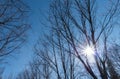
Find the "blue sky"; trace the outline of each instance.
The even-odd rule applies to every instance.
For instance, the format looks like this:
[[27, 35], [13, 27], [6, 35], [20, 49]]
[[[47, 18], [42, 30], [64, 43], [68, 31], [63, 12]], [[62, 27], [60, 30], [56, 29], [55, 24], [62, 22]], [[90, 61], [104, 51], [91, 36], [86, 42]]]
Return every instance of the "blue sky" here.
[[43, 16], [40, 15], [47, 11], [49, 2], [49, 0], [24, 0], [28, 5], [28, 7], [29, 5], [31, 9], [30, 12], [31, 10], [29, 17], [30, 15], [29, 20], [29, 21], [31, 25], [32, 29], [30, 29], [30, 31], [28, 33], [28, 38], [27, 38], [28, 40], [23, 46], [21, 49], [16, 51], [17, 52], [13, 54], [15, 55], [11, 55], [7, 57], [6, 57], [5, 61], [9, 62], [7, 63], [5, 63], [5, 69], [4, 76], [10, 74], [10, 75], [14, 75], [23, 70], [27, 65], [29, 60], [30, 61], [33, 57], [32, 58], [33, 54], [34, 49], [33, 46], [36, 42], [39, 36], [40, 37], [42, 36], [42, 32], [43, 28], [41, 24], [40, 23], [41, 20], [43, 20]]
[[[4, 75], [6, 75], [7, 72], [7, 75], [12, 73], [13, 75], [21, 71], [22, 71], [22, 69], [26, 67], [28, 63], [28, 61], [29, 61], [34, 57], [32, 57], [34, 49], [33, 46], [35, 44], [39, 37], [42, 38], [43, 29], [44, 30], [45, 30], [43, 26], [43, 25], [40, 24], [40, 21], [43, 21], [43, 17], [44, 19], [43, 15], [46, 14], [49, 6], [48, 5], [50, 1], [51, 0], [24, 0], [28, 5], [29, 7], [30, 5], [31, 10], [30, 14], [29, 21], [32, 27], [32, 30], [31, 28], [28, 34], [28, 40], [25, 44], [20, 50], [16, 51], [17, 53], [8, 57], [7, 57], [6, 61], [8, 61], [8, 63], [4, 66], [6, 67]], [[102, 4], [106, 1], [102, 0], [98, 0], [99, 4], [104, 6], [105, 4], [104, 5]], [[117, 35], [119, 34], [114, 34]]]

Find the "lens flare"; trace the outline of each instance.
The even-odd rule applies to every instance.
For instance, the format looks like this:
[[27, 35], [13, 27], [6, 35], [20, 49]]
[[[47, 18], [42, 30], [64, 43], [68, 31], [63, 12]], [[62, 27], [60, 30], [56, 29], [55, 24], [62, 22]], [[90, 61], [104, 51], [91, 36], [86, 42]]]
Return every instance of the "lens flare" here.
[[88, 46], [84, 48], [84, 53], [87, 55], [93, 55], [94, 53], [94, 48], [90, 46]]
[[87, 58], [89, 61], [89, 62], [93, 63], [94, 61], [94, 57], [95, 51], [93, 46], [86, 46], [85, 48], [84, 46], [83, 53]]

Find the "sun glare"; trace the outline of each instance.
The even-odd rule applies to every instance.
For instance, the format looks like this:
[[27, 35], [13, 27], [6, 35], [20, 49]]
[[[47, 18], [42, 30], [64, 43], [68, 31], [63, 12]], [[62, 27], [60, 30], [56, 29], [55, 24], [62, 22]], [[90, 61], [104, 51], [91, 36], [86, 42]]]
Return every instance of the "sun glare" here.
[[87, 55], [93, 55], [94, 53], [94, 48], [90, 46], [88, 46], [84, 49], [84, 53]]
[[90, 63], [91, 61], [93, 64], [94, 61], [94, 57], [95, 51], [93, 46], [86, 46], [85, 48], [84, 46], [83, 53], [88, 59]]

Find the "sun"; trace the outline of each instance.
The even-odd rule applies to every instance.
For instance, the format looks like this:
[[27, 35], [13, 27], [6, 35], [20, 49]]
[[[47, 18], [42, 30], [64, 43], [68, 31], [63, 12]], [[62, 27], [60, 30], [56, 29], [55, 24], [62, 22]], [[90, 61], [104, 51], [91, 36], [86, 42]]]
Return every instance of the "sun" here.
[[87, 55], [93, 55], [94, 53], [94, 48], [92, 46], [88, 46], [84, 48], [83, 53]]
[[92, 62], [94, 62], [94, 57], [95, 51], [93, 46], [87, 46], [83, 48], [83, 53], [87, 58], [89, 61], [90, 62], [94, 63]]

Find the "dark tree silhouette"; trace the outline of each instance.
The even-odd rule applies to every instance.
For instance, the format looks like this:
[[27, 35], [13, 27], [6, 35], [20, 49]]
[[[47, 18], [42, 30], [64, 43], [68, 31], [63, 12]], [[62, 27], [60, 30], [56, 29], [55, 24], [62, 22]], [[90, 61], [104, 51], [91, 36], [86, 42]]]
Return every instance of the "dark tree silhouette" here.
[[[2, 63], [1, 61], [5, 59], [2, 58], [5, 57], [3, 58], [7, 57], [10, 54], [14, 52], [15, 52], [16, 49], [20, 48], [20, 47], [26, 40], [26, 32], [30, 27], [31, 26], [27, 23], [26, 18], [28, 17], [27, 14], [29, 10], [29, 7], [20, 0], [0, 0], [0, 58], [1, 60], [0, 62]], [[5, 69], [0, 69], [1, 70], [3, 71]], [[0, 78], [1, 79], [2, 79], [2, 75]], [[1, 75], [3, 72], [0, 73]]]
[[[110, 53], [110, 47], [109, 45], [111, 40], [110, 36], [114, 34], [113, 30], [118, 22], [120, 6], [120, 1], [118, 0], [113, 0], [107, 1], [110, 4], [105, 6], [108, 8], [104, 8], [105, 10], [100, 12], [98, 7], [97, 9], [97, 4], [98, 0], [53, 0], [51, 4], [50, 3], [50, 8], [49, 15], [47, 21], [50, 24], [46, 23], [49, 27], [49, 31], [48, 33], [44, 35], [45, 39], [39, 41], [35, 47], [35, 52], [37, 56], [38, 62], [39, 60], [37, 67], [33, 67], [35, 70], [35, 68], [39, 68], [40, 73], [39, 71], [40, 76], [44, 76], [43, 79], [48, 79], [52, 78], [59, 79], [119, 79], [120, 77], [119, 69], [120, 68], [116, 69], [116, 65], [119, 66], [119, 64], [114, 65], [113, 61], [116, 61], [116, 58], [112, 59], [110, 55], [115, 56], [115, 54], [114, 53]], [[90, 62], [91, 58], [86, 54], [83, 52], [87, 46], [92, 47], [94, 52], [95, 53], [91, 56], [94, 61], [95, 62]], [[49, 69], [51, 73], [50, 74], [48, 78], [46, 75], [49, 74]], [[118, 60], [117, 63], [120, 63]], [[42, 67], [39, 65], [42, 64]], [[102, 7], [104, 6], [99, 6]], [[91, 52], [90, 50], [89, 53]]]
[[0, 0], [0, 57], [7, 55], [11, 53], [16, 49], [20, 47], [23, 42], [25, 42], [25, 37], [26, 39], [25, 35], [26, 29], [27, 31], [29, 27], [30, 27], [25, 19], [27, 18], [26, 14], [28, 11], [28, 6], [27, 6], [20, 0]]
[[[40, 48], [44, 51], [38, 51], [41, 58], [42, 58], [43, 55], [45, 59], [50, 63], [50, 66], [52, 62], [58, 69], [56, 69], [56, 73], [58, 74], [58, 79], [61, 79], [60, 74], [62, 66], [61, 68], [61, 65], [59, 70], [58, 66], [62, 64], [59, 63], [58, 65], [60, 55], [61, 56], [62, 54], [63, 56], [62, 60], [69, 57], [64, 55], [70, 53], [80, 60], [80, 62], [84, 67], [88, 74], [89, 76], [90, 74], [91, 78], [96, 79], [100, 78], [103, 79], [108, 79], [109, 77], [112, 79], [118, 79], [117, 74], [116, 77], [114, 74], [117, 73], [112, 65], [112, 62], [108, 59], [111, 59], [107, 56], [108, 50], [108, 42], [110, 34], [112, 34], [112, 29], [114, 28], [114, 24], [118, 21], [116, 19], [118, 18], [119, 14], [119, 0], [113, 1], [115, 2], [111, 1], [109, 2], [113, 5], [109, 5], [110, 8], [107, 8], [103, 14], [101, 11], [97, 11], [96, 4], [97, 1], [95, 0], [54, 0], [50, 6], [50, 11], [49, 13], [50, 15], [48, 20], [51, 25], [50, 28], [51, 28], [50, 35], [46, 40], [50, 40], [42, 47]], [[93, 56], [95, 62], [94, 65], [90, 63], [90, 59], [88, 56], [84, 55], [82, 50], [87, 46], [93, 46], [95, 54]], [[54, 55], [53, 58], [55, 55], [55, 59], [53, 63], [53, 61], [51, 58], [52, 57], [46, 57], [50, 55], [47, 55], [44, 53], [49, 52]], [[64, 65], [63, 64], [63, 69], [65, 69], [64, 74], [65, 75], [69, 73], [65, 70], [69, 67]], [[99, 49], [99, 48], [102, 43], [103, 47], [102, 49]], [[63, 53], [61, 54], [56, 55], [59, 51]], [[71, 77], [69, 77], [64, 77], [64, 79], [67, 79]], [[50, 50], [48, 51], [47, 52], [48, 48], [50, 48]], [[43, 50], [43, 47], [45, 47], [45, 50]], [[49, 47], [49, 42], [51, 44]], [[58, 63], [56, 65], [54, 62]], [[51, 50], [52, 48], [53, 50], [52, 52]], [[101, 14], [102, 16], [98, 15]], [[67, 50], [68, 52], [68, 53], [66, 52]], [[66, 61], [65, 64], [67, 64]], [[113, 77], [112, 75], [113, 75], [115, 76]], [[55, 70], [54, 66], [53, 67]], [[102, 57], [101, 55], [102, 53]], [[112, 72], [111, 70], [112, 68]]]

